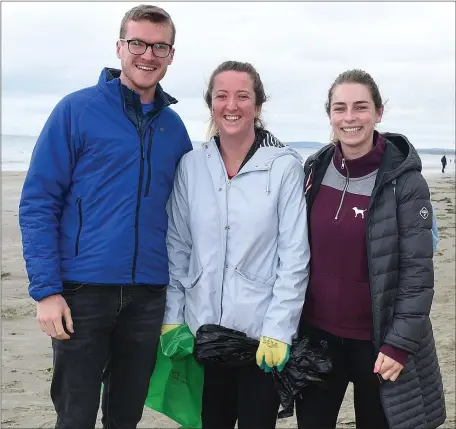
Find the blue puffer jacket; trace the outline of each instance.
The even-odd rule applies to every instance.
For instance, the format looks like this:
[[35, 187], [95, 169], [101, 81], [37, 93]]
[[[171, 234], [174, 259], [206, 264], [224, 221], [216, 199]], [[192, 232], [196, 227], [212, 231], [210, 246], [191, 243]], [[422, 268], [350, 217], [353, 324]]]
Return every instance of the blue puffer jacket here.
[[157, 86], [154, 110], [143, 116], [139, 96], [121, 84], [118, 70], [104, 68], [97, 85], [78, 91], [63, 98], [52, 112], [37, 141], [23, 188], [19, 210], [19, 221], [22, 233], [23, 251], [30, 283], [29, 294], [36, 300], [62, 292], [62, 281], [73, 281], [107, 285], [149, 284], [164, 285], [169, 282], [166, 242], [167, 222], [166, 204], [173, 186], [176, 167], [182, 156], [193, 148], [182, 120], [168, 105], [178, 102]]

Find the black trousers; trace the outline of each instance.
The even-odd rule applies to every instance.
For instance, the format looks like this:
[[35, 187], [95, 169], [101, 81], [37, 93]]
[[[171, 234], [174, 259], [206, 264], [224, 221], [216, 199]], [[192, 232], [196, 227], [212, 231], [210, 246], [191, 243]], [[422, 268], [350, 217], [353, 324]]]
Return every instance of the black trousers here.
[[356, 428], [361, 429], [389, 429], [380, 398], [380, 379], [373, 371], [376, 358], [373, 344], [371, 341], [344, 339], [332, 335], [307, 325], [303, 327], [303, 331], [328, 340], [332, 353], [333, 367], [328, 379], [325, 388], [314, 386], [310, 386], [303, 389], [302, 399], [296, 401], [296, 412], [299, 429], [335, 429], [339, 412], [349, 381], [354, 384], [354, 402], [356, 421]]
[[202, 420], [202, 429], [234, 429], [237, 420], [239, 429], [275, 429], [280, 402], [279, 397], [273, 383], [272, 375], [262, 371], [256, 364], [240, 368], [225, 369], [205, 367], [205, 377], [203, 393]]
[[101, 286], [73, 283], [66, 283], [62, 294], [70, 307], [74, 328], [74, 333], [69, 340], [53, 340], [54, 369], [51, 387], [51, 395], [57, 415], [56, 429], [94, 429], [100, 402], [101, 388], [104, 384], [102, 400], [102, 426], [107, 429], [134, 429], [141, 419], [150, 379], [155, 363], [157, 347], [164, 314], [166, 294], [166, 287], [140, 286]]

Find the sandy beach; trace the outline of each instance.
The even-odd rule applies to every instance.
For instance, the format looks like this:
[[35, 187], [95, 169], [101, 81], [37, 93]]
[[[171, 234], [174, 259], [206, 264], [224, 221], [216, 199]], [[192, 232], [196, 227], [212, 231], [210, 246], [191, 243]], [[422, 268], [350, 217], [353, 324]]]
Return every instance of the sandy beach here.
[[[1, 314], [2, 330], [2, 405], [1, 428], [53, 428], [55, 423], [55, 415], [49, 392], [52, 367], [52, 351], [50, 339], [40, 331], [35, 319], [35, 304], [28, 295], [27, 287], [28, 283], [22, 256], [21, 239], [18, 224], [17, 209], [24, 176], [24, 172], [2, 172], [2, 266], [1, 270], [2, 286], [2, 310]], [[431, 191], [432, 201], [437, 211], [440, 239], [439, 247], [435, 256], [435, 296], [431, 315], [436, 339], [438, 356], [444, 381], [447, 410], [447, 419], [444, 428], [455, 428], [455, 211], [455, 184], [454, 169], [449, 173], [427, 177]], [[175, 428], [180, 426], [167, 418], [146, 408], [139, 428]], [[349, 389], [339, 417], [339, 428], [354, 427], [354, 417], [351, 388]], [[296, 427], [295, 418], [279, 421], [278, 427], [287, 428]]]

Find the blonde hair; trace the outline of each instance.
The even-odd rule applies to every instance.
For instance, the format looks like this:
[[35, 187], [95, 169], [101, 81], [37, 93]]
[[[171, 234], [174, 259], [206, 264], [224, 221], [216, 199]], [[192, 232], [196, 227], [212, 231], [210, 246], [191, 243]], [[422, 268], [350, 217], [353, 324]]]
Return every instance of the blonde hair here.
[[217, 135], [218, 135], [219, 131], [218, 128], [212, 118], [212, 116], [209, 121], [209, 124], [206, 133], [206, 139], [207, 141], [211, 140], [211, 138]]

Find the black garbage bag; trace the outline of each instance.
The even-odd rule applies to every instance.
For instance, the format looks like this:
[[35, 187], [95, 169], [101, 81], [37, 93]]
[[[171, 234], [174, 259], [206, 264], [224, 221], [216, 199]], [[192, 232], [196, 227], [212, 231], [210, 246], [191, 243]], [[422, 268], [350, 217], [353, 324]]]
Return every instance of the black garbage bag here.
[[313, 383], [321, 388], [325, 388], [326, 377], [332, 369], [332, 365], [328, 343], [326, 340], [316, 339], [306, 335], [300, 338], [293, 340], [290, 352], [290, 357], [282, 372], [279, 373], [275, 367], [272, 371], [275, 386], [279, 394], [282, 409], [279, 413], [279, 418], [284, 418], [291, 417], [294, 413], [294, 403], [296, 399], [300, 397], [302, 390]]
[[[304, 388], [312, 384], [324, 387], [325, 376], [331, 371], [332, 365], [327, 341], [313, 338], [307, 335], [293, 341], [290, 351], [290, 358], [281, 373], [274, 368], [271, 373], [274, 379], [274, 384], [279, 394], [282, 407], [278, 417], [283, 418], [292, 416], [294, 412], [294, 402]], [[238, 367], [256, 363], [256, 352], [259, 344], [258, 340], [247, 337], [245, 333], [213, 324], [207, 324], [200, 327], [196, 333], [194, 353], [197, 361], [205, 366], [230, 367]]]
[[201, 326], [196, 333], [194, 353], [196, 360], [200, 363], [206, 366], [213, 366], [230, 368], [244, 366], [256, 362], [256, 353], [259, 343], [258, 341], [248, 337], [245, 333], [213, 324], [207, 324]]

